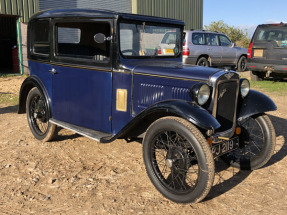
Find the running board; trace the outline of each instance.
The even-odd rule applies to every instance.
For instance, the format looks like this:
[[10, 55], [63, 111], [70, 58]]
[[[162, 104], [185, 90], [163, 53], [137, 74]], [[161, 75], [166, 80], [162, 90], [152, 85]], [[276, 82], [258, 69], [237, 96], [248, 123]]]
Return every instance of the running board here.
[[102, 143], [105, 142], [105, 143], [110, 142], [106, 140], [112, 140], [113, 138], [113, 136], [111, 134], [98, 131], [91, 129], [86, 128], [79, 126], [78, 126], [64, 122], [52, 118], [48, 121], [56, 125], [72, 131], [81, 135], [92, 139]]

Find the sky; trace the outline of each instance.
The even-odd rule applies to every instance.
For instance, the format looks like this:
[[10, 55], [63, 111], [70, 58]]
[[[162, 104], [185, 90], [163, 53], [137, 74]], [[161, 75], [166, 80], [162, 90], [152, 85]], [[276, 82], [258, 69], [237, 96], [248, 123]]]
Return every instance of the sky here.
[[285, 22], [287, 23], [287, 0], [217, 0], [219, 1], [211, 0], [203, 0], [203, 26], [208, 25], [213, 21], [217, 21], [222, 20], [230, 26], [234, 26], [243, 30], [247, 30], [249, 36], [251, 37], [257, 25], [261, 24], [265, 24]]

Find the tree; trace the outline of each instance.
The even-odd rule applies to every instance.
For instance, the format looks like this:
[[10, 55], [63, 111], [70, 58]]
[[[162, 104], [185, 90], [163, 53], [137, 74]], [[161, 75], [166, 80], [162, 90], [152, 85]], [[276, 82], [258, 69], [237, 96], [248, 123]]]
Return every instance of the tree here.
[[205, 30], [212, 31], [214, 31], [226, 34], [231, 40], [232, 42], [236, 42], [237, 46], [248, 48], [250, 41], [250, 39], [246, 30], [244, 32], [242, 29], [236, 28], [237, 27], [227, 25], [223, 20], [219, 20], [221, 21], [215, 21], [211, 22], [208, 26], [204, 25]]

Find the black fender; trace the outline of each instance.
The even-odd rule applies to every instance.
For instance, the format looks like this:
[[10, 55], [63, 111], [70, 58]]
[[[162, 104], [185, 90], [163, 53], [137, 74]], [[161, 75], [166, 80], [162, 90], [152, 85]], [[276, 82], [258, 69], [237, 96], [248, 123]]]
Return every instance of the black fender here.
[[244, 98], [240, 103], [239, 110], [238, 121], [240, 121], [244, 119], [253, 115], [254, 115], [267, 112], [269, 111], [273, 111], [277, 110], [277, 106], [275, 104], [269, 97], [262, 93], [251, 89], [247, 97]]
[[199, 106], [194, 103], [189, 102], [182, 100], [166, 100], [168, 101], [163, 101], [155, 104], [147, 108], [135, 117], [122, 129], [114, 136], [110, 139], [101, 139], [101, 142], [108, 142], [112, 141], [117, 138], [121, 138], [136, 137], [141, 134], [144, 133], [151, 123], [158, 119], [162, 117], [169, 116], [177, 116], [185, 119], [191, 123], [202, 129], [207, 130], [214, 130], [220, 127], [219, 122], [206, 110]]
[[21, 86], [19, 97], [19, 101], [18, 114], [26, 113], [26, 101], [28, 94], [32, 88], [37, 87], [38, 89], [45, 98], [46, 103], [46, 107], [48, 108], [49, 117], [51, 117], [51, 101], [47, 91], [44, 85], [40, 79], [36, 76], [28, 76], [24, 81]]

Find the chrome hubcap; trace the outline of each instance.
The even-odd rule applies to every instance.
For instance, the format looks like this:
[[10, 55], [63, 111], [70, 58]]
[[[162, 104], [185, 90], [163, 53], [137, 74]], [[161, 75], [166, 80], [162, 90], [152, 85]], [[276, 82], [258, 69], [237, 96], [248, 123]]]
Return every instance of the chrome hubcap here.
[[173, 162], [172, 159], [166, 159], [165, 163], [167, 167], [171, 168], [173, 166]]

